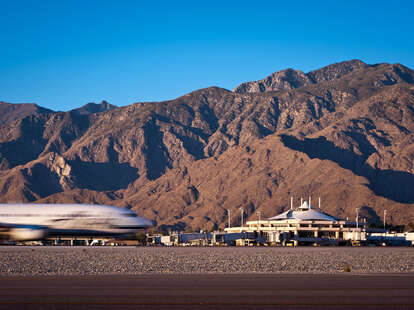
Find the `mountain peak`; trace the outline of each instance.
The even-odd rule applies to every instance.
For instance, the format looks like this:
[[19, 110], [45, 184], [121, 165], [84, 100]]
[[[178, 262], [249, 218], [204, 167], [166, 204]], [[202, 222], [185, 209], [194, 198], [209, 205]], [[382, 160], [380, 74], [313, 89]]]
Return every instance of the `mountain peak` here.
[[117, 108], [117, 106], [111, 104], [104, 100], [99, 103], [99, 104], [91, 102], [84, 105], [76, 109], [71, 110], [70, 112], [83, 115], [87, 115], [97, 113], [108, 111]]
[[353, 59], [353, 60], [336, 63], [326, 66], [320, 69], [314, 70], [306, 74], [313, 80], [314, 83], [319, 83], [338, 79], [347, 74], [353, 71], [365, 68], [370, 66], [358, 59]]
[[243, 83], [237, 87], [233, 91], [236, 93], [254, 93], [270, 91], [288, 90], [312, 84], [312, 80], [301, 71], [290, 68], [283, 70], [272, 73], [271, 75], [261, 80], [250, 82]]

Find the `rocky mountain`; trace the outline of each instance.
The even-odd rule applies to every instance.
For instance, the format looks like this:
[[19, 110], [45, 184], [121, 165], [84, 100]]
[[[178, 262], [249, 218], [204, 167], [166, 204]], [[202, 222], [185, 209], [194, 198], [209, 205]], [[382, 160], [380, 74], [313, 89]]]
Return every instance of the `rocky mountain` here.
[[[414, 71], [399, 64], [368, 65], [357, 59], [332, 65], [307, 73], [290, 69], [277, 72], [260, 81], [244, 83], [233, 91], [212, 87], [195, 91], [171, 101], [138, 103], [118, 108], [106, 105], [98, 108], [94, 105], [67, 112], [39, 111], [33, 108], [30, 112], [9, 114], [8, 109], [1, 118], [9, 121], [0, 123], [0, 201], [67, 202], [104, 203], [134, 208], [139, 214], [156, 220], [161, 229], [209, 228], [215, 225], [223, 227], [227, 221], [227, 209], [231, 209], [233, 224], [239, 223], [239, 208], [244, 208], [248, 218], [255, 218], [259, 210], [263, 217], [275, 215], [288, 206], [290, 197], [322, 197], [322, 209], [335, 216], [354, 218], [357, 206], [368, 221], [378, 224], [382, 219], [383, 210], [387, 209], [387, 219], [394, 224], [407, 224], [414, 221], [414, 97]], [[14, 109], [23, 109], [18, 104]]]
[[85, 105], [79, 108], [70, 111], [77, 114], [86, 115], [103, 112], [112, 110], [116, 108], [117, 108], [117, 106], [109, 104], [108, 102], [104, 101], [102, 101], [102, 102], [98, 104], [94, 103], [88, 103]]
[[54, 111], [40, 107], [35, 104], [30, 103], [18, 104], [13, 104], [0, 101], [0, 124], [5, 125], [26, 117], [31, 115], [35, 115], [51, 113]]

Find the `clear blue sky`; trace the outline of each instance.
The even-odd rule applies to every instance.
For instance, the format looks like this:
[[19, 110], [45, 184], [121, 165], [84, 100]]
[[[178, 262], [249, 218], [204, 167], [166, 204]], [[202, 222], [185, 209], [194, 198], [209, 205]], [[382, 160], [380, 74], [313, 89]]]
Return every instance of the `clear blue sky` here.
[[197, 89], [215, 85], [231, 90], [242, 82], [260, 79], [275, 71], [290, 67], [307, 71], [335, 62], [357, 58], [369, 63], [398, 62], [414, 69], [414, 1], [371, 1], [367, 0], [327, 1], [137, 1], [37, 0], [0, 0], [0, 100], [13, 103], [32, 102], [54, 110], [68, 110], [90, 102], [106, 100], [115, 105], [126, 105], [141, 101], [157, 101], [171, 99]]

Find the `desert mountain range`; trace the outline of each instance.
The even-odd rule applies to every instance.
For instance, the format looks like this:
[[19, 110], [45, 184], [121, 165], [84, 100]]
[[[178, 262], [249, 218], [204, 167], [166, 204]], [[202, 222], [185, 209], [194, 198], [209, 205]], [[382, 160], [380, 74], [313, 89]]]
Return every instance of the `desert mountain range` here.
[[274, 216], [290, 206], [290, 196], [295, 197], [295, 206], [299, 205], [300, 197], [312, 196], [314, 204], [321, 196], [322, 210], [337, 217], [355, 219], [355, 209], [360, 208], [360, 215], [370, 222], [379, 224], [382, 220], [383, 210], [387, 209], [387, 222], [394, 224], [414, 223], [414, 71], [402, 65], [385, 63], [370, 65], [358, 60], [350, 60], [306, 73], [291, 69], [276, 72], [261, 80], [243, 83], [232, 91], [217, 87], [200, 89], [173, 100], [161, 102], [142, 102], [119, 108], [106, 102], [98, 104], [91, 103], [69, 112], [57, 112], [31, 104], [0, 103], [0, 202], [96, 203], [130, 207], [140, 215], [156, 220], [161, 229], [190, 229], [224, 227], [227, 222], [227, 209], [231, 210], [233, 225], [240, 225], [239, 207], [245, 209], [245, 218], [256, 219], [260, 210], [262, 218]]

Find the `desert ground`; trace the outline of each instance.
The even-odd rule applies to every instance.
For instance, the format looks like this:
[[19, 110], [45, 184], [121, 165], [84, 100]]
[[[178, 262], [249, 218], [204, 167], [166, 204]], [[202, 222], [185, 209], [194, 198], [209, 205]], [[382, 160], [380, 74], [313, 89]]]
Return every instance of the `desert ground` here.
[[293, 248], [271, 247], [119, 247], [80, 247], [6, 246], [0, 248], [0, 275], [14, 276], [45, 275], [94, 275], [117, 274], [231, 274], [335, 274], [348, 272], [360, 274], [391, 273], [414, 273], [414, 247], [305, 247]]

